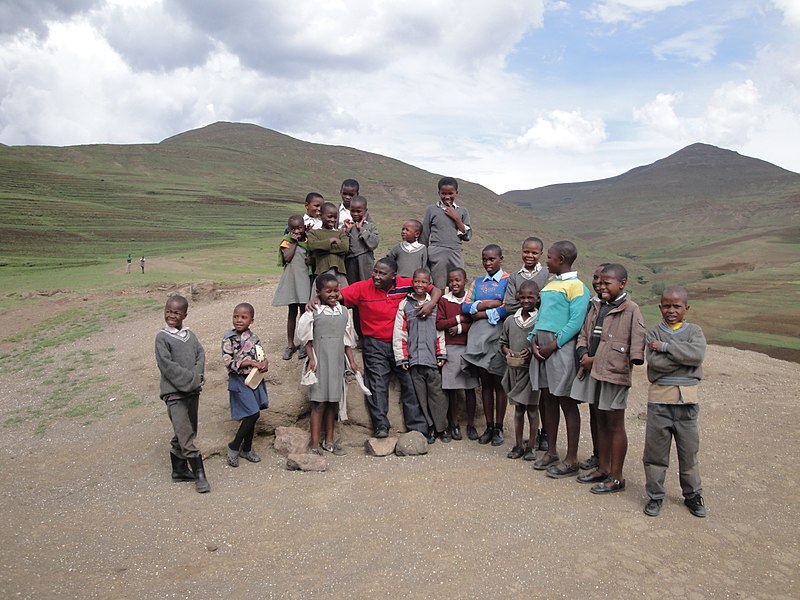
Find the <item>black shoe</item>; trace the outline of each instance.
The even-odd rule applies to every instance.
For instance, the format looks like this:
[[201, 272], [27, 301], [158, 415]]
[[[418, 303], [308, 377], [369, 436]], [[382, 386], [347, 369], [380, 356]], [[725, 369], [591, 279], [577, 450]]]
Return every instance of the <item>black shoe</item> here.
[[189, 459], [195, 476], [196, 491], [199, 493], [205, 493], [210, 491], [210, 486], [206, 478], [202, 456], [198, 456]]
[[539, 435], [538, 446], [538, 450], [547, 452], [549, 448], [547, 437], [546, 433], [542, 430]]
[[582, 470], [593, 470], [599, 468], [599, 460], [598, 455], [594, 454], [587, 459], [578, 463]]
[[643, 511], [647, 516], [655, 517], [659, 515], [662, 505], [662, 500], [650, 499], [646, 505]]
[[494, 423], [487, 423], [487, 427], [483, 434], [478, 439], [479, 444], [484, 445], [490, 443], [494, 435]]
[[518, 446], [514, 446], [511, 451], [508, 451], [507, 458], [512, 459], [519, 459], [524, 455], [525, 451], [524, 447]]
[[388, 429], [385, 427], [379, 427], [375, 430], [374, 434], [374, 438], [384, 438], [388, 437]]
[[451, 428], [451, 436], [453, 440], [460, 441], [463, 439], [461, 431], [459, 426], [457, 425], [456, 425]]
[[479, 439], [479, 435], [476, 428], [472, 425], [468, 425], [467, 428], [467, 435], [468, 439], [474, 441]]
[[531, 447], [528, 447], [525, 451], [522, 457], [524, 459], [522, 460], [531, 461], [535, 461], [537, 457], [536, 456], [536, 452], [535, 448]]
[[427, 436], [427, 443], [430, 444], [434, 444], [436, 440], [436, 432], [432, 427], [428, 432], [426, 438]]
[[192, 471], [189, 469], [187, 460], [178, 457], [170, 451], [170, 455], [172, 467], [172, 478], [173, 482], [180, 482], [195, 481], [195, 477]]
[[450, 433], [446, 428], [439, 436], [440, 441], [444, 443], [449, 443], [451, 442], [453, 438], [452, 438]]
[[704, 501], [701, 495], [699, 493], [693, 497], [684, 499], [684, 503], [688, 508], [689, 510], [694, 516], [702, 518], [706, 516], [706, 510], [704, 505]]
[[495, 428], [493, 436], [491, 440], [491, 446], [499, 446], [503, 445], [504, 441], [503, 428]]

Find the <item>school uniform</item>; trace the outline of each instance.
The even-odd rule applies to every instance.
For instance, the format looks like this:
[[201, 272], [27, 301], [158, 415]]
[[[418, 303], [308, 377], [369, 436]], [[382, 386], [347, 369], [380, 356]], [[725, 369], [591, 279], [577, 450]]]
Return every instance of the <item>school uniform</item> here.
[[422, 228], [419, 242], [427, 246], [428, 262], [434, 285], [442, 289], [447, 285], [447, 273], [454, 268], [464, 268], [464, 263], [462, 251], [462, 242], [471, 240], [472, 232], [468, 210], [456, 204], [452, 204], [465, 226], [465, 232], [461, 232], [457, 229], [452, 219], [445, 214], [445, 204], [440, 201], [435, 205], [427, 207], [422, 223]]
[[[526, 406], [538, 406], [540, 397], [540, 389], [534, 390], [531, 386], [529, 370], [529, 364], [520, 367], [508, 365], [501, 382], [510, 404]], [[504, 321], [499, 345], [509, 348], [511, 352], [518, 354], [523, 350], [531, 347], [527, 337], [533, 329], [536, 319], [536, 309], [524, 319], [521, 308]]]
[[386, 255], [397, 263], [397, 274], [404, 277], [413, 277], [413, 273], [418, 269], [428, 267], [428, 251], [425, 245], [418, 242], [407, 242], [403, 241], [391, 249]]
[[[476, 320], [472, 322], [467, 339], [466, 349], [461, 358], [467, 369], [485, 369], [490, 373], [502, 377], [506, 370], [506, 360], [499, 351], [500, 336], [502, 331], [502, 322], [507, 316], [506, 309], [502, 306], [498, 308], [485, 310], [488, 318]], [[474, 279], [467, 292], [468, 300], [462, 304], [462, 314], [472, 314], [481, 311], [480, 300], [503, 300], [509, 276], [505, 271], [499, 270], [493, 276], [487, 275]]]
[[509, 314], [516, 312], [520, 307], [516, 297], [521, 284], [526, 281], [532, 281], [536, 283], [540, 291], [544, 288], [549, 278], [550, 274], [547, 268], [541, 264], [537, 263], [533, 269], [529, 271], [523, 267], [516, 272], [510, 273], [509, 280], [504, 298], [504, 303]]
[[[462, 305], [466, 298], [466, 294], [460, 298], [456, 297], [449, 291], [438, 300], [436, 315], [436, 329], [444, 332], [448, 359], [441, 371], [442, 377], [442, 389], [447, 390], [469, 390], [476, 389], [479, 383], [478, 378], [472, 373], [464, 370], [462, 359], [463, 354], [466, 349], [468, 332], [471, 326], [471, 319], [462, 313]], [[457, 335], [452, 335], [447, 331], [452, 327], [457, 327]]]
[[[278, 265], [283, 268], [281, 276], [275, 291], [272, 303], [273, 306], [287, 306], [293, 304], [306, 304], [311, 293], [311, 280], [310, 276], [311, 270], [310, 266], [305, 264], [305, 258], [307, 257], [308, 245], [306, 241], [295, 242], [287, 235], [282, 240], [279, 247]], [[286, 263], [279, 248], [285, 248], [296, 242], [295, 254], [290, 262]]]
[[346, 276], [349, 284], [370, 278], [374, 265], [374, 251], [380, 243], [380, 237], [377, 227], [374, 223], [365, 221], [361, 232], [353, 224], [348, 235], [349, 239], [349, 249], [345, 257]]

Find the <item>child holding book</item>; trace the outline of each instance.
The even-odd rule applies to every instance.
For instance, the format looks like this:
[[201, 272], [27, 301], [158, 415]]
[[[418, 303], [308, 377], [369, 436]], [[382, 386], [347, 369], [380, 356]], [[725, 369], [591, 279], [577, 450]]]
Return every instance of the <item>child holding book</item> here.
[[440, 369], [447, 361], [444, 332], [436, 329], [436, 307], [429, 317], [420, 318], [419, 311], [423, 304], [431, 301], [431, 297], [427, 290], [431, 287], [430, 272], [426, 269], [417, 269], [412, 276], [412, 291], [399, 303], [393, 331], [393, 349], [395, 361], [402, 369], [410, 371], [413, 386], [418, 400], [428, 425], [428, 443], [433, 444], [438, 436], [445, 444], [451, 441], [447, 419], [448, 403], [442, 388]]
[[395, 246], [388, 252], [387, 257], [397, 263], [398, 272], [397, 274], [403, 277], [412, 277], [414, 271], [420, 268], [426, 268], [428, 263], [428, 256], [427, 247], [423, 244], [419, 242], [422, 226], [421, 222], [415, 219], [409, 219], [402, 224], [401, 231], [401, 242]]
[[294, 352], [298, 349], [294, 342], [296, 326], [298, 317], [302, 312], [311, 292], [310, 274], [313, 272], [310, 266], [311, 259], [308, 253], [308, 245], [304, 223], [302, 215], [294, 215], [288, 218], [287, 226], [288, 232], [281, 240], [279, 247], [278, 265], [284, 268], [273, 297], [272, 306], [288, 306], [288, 310], [286, 330], [287, 334], [287, 345], [282, 355], [283, 360], [289, 360]]
[[670, 448], [674, 436], [679, 465], [679, 478], [685, 505], [694, 516], [705, 517], [706, 513], [698, 462], [699, 444], [698, 416], [699, 412], [698, 384], [703, 378], [703, 363], [706, 347], [706, 340], [702, 330], [697, 324], [685, 322], [685, 316], [689, 309], [688, 294], [684, 287], [672, 286], [663, 291], [659, 306], [663, 321], [646, 334], [647, 377], [649, 381], [647, 418], [643, 459], [648, 499], [644, 511], [647, 516], [659, 515], [665, 494], [664, 482], [669, 464]]
[[[323, 274], [316, 279], [315, 286], [319, 302], [312, 311], [305, 312], [300, 319], [297, 330], [297, 341], [305, 347], [309, 360], [307, 370], [316, 373], [317, 382], [309, 387], [309, 399], [311, 403], [310, 428], [310, 443], [311, 451], [318, 454], [323, 450], [340, 456], [346, 452], [334, 438], [335, 423], [343, 396], [345, 381], [346, 359], [352, 372], [359, 372], [352, 350], [356, 343], [350, 314], [339, 302], [339, 286], [336, 277], [331, 274]], [[321, 442], [321, 431], [324, 426], [325, 438]]]
[[[539, 300], [539, 287], [533, 280], [526, 280], [518, 287], [515, 301], [520, 307], [504, 321], [500, 342], [501, 353], [505, 356], [507, 364], [506, 372], [502, 379], [502, 384], [510, 404], [514, 405], [515, 444], [506, 457], [516, 459], [524, 456], [529, 460], [534, 459], [538, 446], [536, 436], [538, 428], [538, 410], [540, 391], [531, 387], [529, 369], [531, 350], [528, 336], [533, 329], [536, 319]], [[529, 422], [529, 437], [527, 449], [523, 446], [524, 424], [526, 415]]]
[[448, 292], [442, 295], [437, 305], [436, 320], [436, 329], [444, 332], [448, 358], [442, 369], [442, 387], [448, 397], [448, 416], [451, 437], [455, 440], [463, 439], [458, 420], [457, 395], [461, 389], [464, 393], [467, 417], [467, 437], [471, 440], [477, 440], [479, 436], [475, 427], [476, 399], [475, 390], [478, 386], [478, 379], [470, 372], [464, 370], [461, 358], [466, 348], [467, 336], [471, 323], [471, 316], [463, 314], [462, 305], [466, 297], [467, 274], [463, 268], [455, 268], [448, 275]]
[[254, 389], [248, 386], [245, 380], [253, 368], [262, 373], [268, 372], [268, 361], [265, 357], [258, 336], [249, 328], [254, 321], [255, 311], [250, 303], [240, 303], [233, 309], [233, 328], [224, 335], [221, 346], [223, 363], [228, 373], [228, 385], [231, 419], [240, 421], [240, 426], [234, 438], [227, 446], [227, 463], [232, 467], [238, 467], [240, 457], [254, 463], [258, 462], [262, 459], [252, 448], [256, 422], [260, 415], [260, 410], [268, 408], [268, 394], [263, 379]]
[[[198, 493], [210, 492], [210, 486], [206, 478], [201, 454], [194, 442], [197, 434], [199, 397], [204, 381], [205, 352], [198, 339], [183, 323], [188, 313], [188, 301], [185, 297], [177, 295], [167, 299], [164, 310], [165, 327], [156, 335], [155, 344], [156, 362], [160, 372], [160, 397], [165, 402], [174, 433], [171, 443], [172, 482], [194, 481]], [[192, 465], [191, 471], [188, 463]]]
[[628, 394], [631, 384], [632, 365], [644, 363], [645, 326], [640, 310], [624, 290], [628, 275], [623, 265], [611, 263], [602, 269], [598, 285], [601, 302], [591, 302], [588, 313], [576, 342], [580, 368], [569, 395], [576, 400], [590, 403], [596, 407], [599, 465], [595, 471], [577, 477], [579, 483], [593, 484], [590, 491], [596, 494], [617, 493], [626, 487], [622, 472], [628, 444], [624, 420]]

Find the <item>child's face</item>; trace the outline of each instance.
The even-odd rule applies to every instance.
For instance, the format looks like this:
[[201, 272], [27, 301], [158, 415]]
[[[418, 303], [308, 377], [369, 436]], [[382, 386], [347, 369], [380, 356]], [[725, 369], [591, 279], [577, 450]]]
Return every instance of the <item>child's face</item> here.
[[321, 217], [323, 224], [323, 228], [328, 229], [335, 229], [337, 224], [338, 216], [338, 212], [333, 206], [332, 208], [328, 208], [323, 212], [321, 213]]
[[353, 222], [358, 223], [362, 222], [364, 218], [366, 212], [366, 208], [362, 202], [358, 202], [350, 205], [350, 211]]
[[415, 274], [412, 280], [412, 286], [415, 296], [419, 297], [423, 297], [425, 296], [430, 285], [430, 278], [428, 274]]
[[337, 281], [332, 281], [327, 283], [326, 283], [318, 293], [321, 303], [333, 307], [338, 303], [339, 297], [339, 285]]
[[626, 280], [622, 280], [607, 273], [601, 273], [599, 282], [598, 283], [598, 293], [601, 299], [605, 301], [612, 301], [620, 295], [626, 284]]
[[342, 202], [345, 208], [350, 209], [351, 205], [351, 201], [354, 196], [358, 195], [359, 189], [355, 187], [343, 187], [340, 189], [340, 193], [342, 200]]
[[457, 297], [460, 297], [464, 294], [466, 282], [463, 274], [459, 271], [454, 271], [448, 274], [448, 286], [452, 294]]
[[254, 320], [253, 316], [249, 310], [245, 307], [237, 307], [234, 311], [232, 320], [234, 329], [239, 333], [246, 331], [250, 326]]
[[562, 272], [563, 259], [558, 252], [554, 247], [550, 247], [547, 252], [546, 264], [549, 271], [556, 275], [560, 275]]
[[528, 288], [520, 290], [517, 294], [517, 299], [522, 309], [526, 312], [532, 312], [539, 305], [539, 294], [533, 290]]
[[482, 251], [482, 263], [488, 275], [492, 276], [500, 270], [503, 260], [503, 256], [498, 252], [494, 250]]
[[442, 203], [447, 206], [451, 206], [455, 202], [458, 192], [453, 185], [445, 185], [439, 188], [439, 197]]
[[322, 198], [315, 197], [309, 201], [306, 205], [306, 211], [308, 216], [314, 218], [320, 218], [320, 208], [324, 202]]
[[401, 231], [401, 239], [406, 242], [411, 243], [417, 241], [421, 233], [415, 223], [411, 222], [404, 222]]
[[164, 317], [165, 321], [168, 326], [178, 330], [182, 329], [182, 325], [187, 313], [187, 309], [182, 303], [173, 301], [168, 301], [165, 306], [164, 313]]
[[598, 267], [593, 275], [592, 281], [592, 285], [593, 289], [599, 298], [600, 294], [599, 283], [601, 278], [603, 267]]
[[291, 221], [288, 223], [289, 233], [292, 238], [296, 240], [304, 239], [305, 233], [305, 226], [303, 220], [298, 220], [294, 221]]
[[686, 298], [676, 294], [666, 294], [661, 297], [659, 307], [664, 321], [668, 324], [672, 325], [683, 321], [686, 314], [689, 308]]
[[522, 247], [522, 256], [523, 266], [528, 270], [533, 269], [540, 259], [543, 252], [543, 249], [541, 245], [535, 242], [525, 242]]

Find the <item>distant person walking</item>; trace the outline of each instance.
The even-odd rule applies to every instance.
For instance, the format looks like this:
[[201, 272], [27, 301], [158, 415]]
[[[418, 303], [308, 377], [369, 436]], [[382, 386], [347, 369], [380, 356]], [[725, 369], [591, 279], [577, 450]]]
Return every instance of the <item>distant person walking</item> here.
[[131, 273], [132, 257], [133, 256], [129, 253], [127, 256], [126, 263], [126, 273], [129, 274]]
[[146, 260], [144, 256], [142, 256], [139, 261], [139, 265], [141, 269], [142, 274], [144, 274], [145, 270], [145, 262]]

